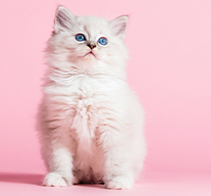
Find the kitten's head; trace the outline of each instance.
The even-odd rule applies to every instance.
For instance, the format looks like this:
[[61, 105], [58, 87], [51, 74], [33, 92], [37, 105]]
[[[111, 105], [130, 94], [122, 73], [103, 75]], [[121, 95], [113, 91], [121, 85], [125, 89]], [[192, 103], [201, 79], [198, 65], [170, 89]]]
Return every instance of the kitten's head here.
[[76, 16], [71, 13], [68, 9], [60, 5], [57, 9], [55, 18], [54, 31], [50, 40], [48, 44], [48, 53], [52, 56], [56, 56], [62, 61], [67, 61], [71, 63], [78, 64], [87, 64], [92, 63], [103, 62], [113, 64], [117, 62], [124, 61], [127, 57], [127, 51], [123, 41], [127, 25], [128, 16], [122, 16], [110, 21], [103, 18], [99, 18], [92, 16], [85, 17], [81, 16]]

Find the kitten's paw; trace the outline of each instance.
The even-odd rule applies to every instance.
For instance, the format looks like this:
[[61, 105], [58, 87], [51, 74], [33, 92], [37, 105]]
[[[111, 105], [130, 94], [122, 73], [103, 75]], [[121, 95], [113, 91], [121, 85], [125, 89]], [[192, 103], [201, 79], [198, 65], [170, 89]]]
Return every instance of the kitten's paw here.
[[67, 180], [59, 174], [55, 173], [48, 173], [45, 178], [43, 182], [43, 185], [45, 186], [52, 187], [50, 186], [55, 187], [64, 187], [68, 186]]
[[121, 176], [118, 176], [113, 178], [105, 184], [105, 188], [110, 189], [122, 190], [123, 189], [131, 189], [133, 185], [133, 180], [129, 178]]

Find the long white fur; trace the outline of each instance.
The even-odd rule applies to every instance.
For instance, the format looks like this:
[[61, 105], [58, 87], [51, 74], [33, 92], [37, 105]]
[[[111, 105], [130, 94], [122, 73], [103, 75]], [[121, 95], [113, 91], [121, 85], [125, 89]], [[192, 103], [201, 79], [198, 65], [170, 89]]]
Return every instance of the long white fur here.
[[[42, 156], [49, 172], [45, 178], [43, 184], [47, 186], [68, 186], [72, 184], [81, 182], [88, 183], [98, 183], [103, 182], [106, 188], [113, 189], [128, 189], [132, 187], [135, 179], [139, 174], [143, 166], [143, 162], [146, 154], [146, 149], [143, 129], [144, 121], [144, 114], [136, 96], [130, 89], [126, 81], [125, 62], [128, 56], [126, 47], [123, 41], [128, 18], [126, 15], [109, 22], [105, 19], [92, 16], [86, 17], [73, 15], [64, 6], [59, 6], [56, 13], [54, 32], [47, 45], [46, 54], [46, 62], [49, 68], [45, 77], [44, 92], [44, 96], [39, 109], [38, 118], [38, 127], [40, 138]], [[83, 33], [89, 42], [97, 45], [93, 50], [94, 55], [88, 54], [91, 50], [85, 43], [80, 43], [74, 38], [77, 33]], [[107, 37], [108, 43], [105, 47], [97, 42], [100, 37]]]

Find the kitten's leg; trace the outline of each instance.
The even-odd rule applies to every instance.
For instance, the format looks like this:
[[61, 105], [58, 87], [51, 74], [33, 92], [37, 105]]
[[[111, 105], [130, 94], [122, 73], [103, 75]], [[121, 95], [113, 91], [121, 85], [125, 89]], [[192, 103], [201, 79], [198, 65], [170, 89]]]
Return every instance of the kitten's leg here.
[[132, 188], [134, 181], [134, 173], [133, 173], [131, 164], [130, 159], [130, 147], [131, 143], [127, 141], [129, 140], [128, 139], [125, 134], [123, 134], [113, 127], [112, 127], [105, 126], [100, 128], [101, 136], [100, 138], [105, 155], [105, 172], [104, 179], [105, 187], [109, 189], [128, 189]]
[[73, 168], [73, 158], [76, 148], [76, 144], [74, 139], [73, 133], [70, 129], [72, 122], [74, 114], [74, 110], [62, 104], [55, 103], [44, 97], [43, 102], [41, 103], [37, 117], [37, 129], [39, 132], [41, 147], [41, 154], [46, 166], [49, 173], [46, 176], [43, 182], [43, 185], [48, 186], [66, 186], [70, 185], [75, 181], [72, 170]]
[[72, 185], [74, 178], [72, 172], [73, 165], [72, 162], [72, 154], [70, 144], [74, 144], [74, 141], [72, 141], [71, 137], [58, 129], [50, 132], [45, 138], [45, 140], [43, 145], [43, 149], [45, 155], [44, 158], [49, 172], [46, 176], [43, 182], [43, 185], [47, 186], [51, 186], [60, 187]]

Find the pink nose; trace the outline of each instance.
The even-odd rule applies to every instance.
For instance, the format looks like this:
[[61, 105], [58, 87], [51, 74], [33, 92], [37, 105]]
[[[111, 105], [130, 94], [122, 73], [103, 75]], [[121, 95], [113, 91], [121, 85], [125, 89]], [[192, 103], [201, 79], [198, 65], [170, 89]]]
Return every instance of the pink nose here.
[[88, 44], [87, 46], [91, 48], [92, 49], [96, 47], [96, 45]]

